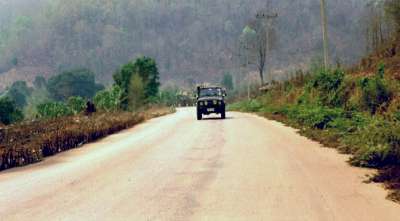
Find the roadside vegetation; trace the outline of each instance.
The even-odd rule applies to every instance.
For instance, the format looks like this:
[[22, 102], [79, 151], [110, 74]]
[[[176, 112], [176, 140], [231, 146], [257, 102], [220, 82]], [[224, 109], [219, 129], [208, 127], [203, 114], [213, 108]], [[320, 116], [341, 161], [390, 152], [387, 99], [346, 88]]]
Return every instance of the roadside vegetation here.
[[[341, 69], [328, 70], [320, 69], [305, 74], [301, 73], [289, 81], [281, 83], [273, 83], [269, 90], [256, 98], [235, 103], [229, 107], [233, 110], [247, 112], [254, 112], [266, 117], [280, 121], [299, 129], [301, 134], [321, 142], [326, 146], [338, 148], [342, 153], [353, 154], [349, 161], [352, 165], [365, 167], [378, 168], [381, 172], [371, 180], [386, 182], [389, 188], [400, 189], [400, 173], [394, 173], [400, 166], [400, 82], [393, 80], [390, 76], [385, 74], [384, 64], [380, 64], [376, 73], [366, 76], [347, 74]], [[390, 197], [395, 200], [400, 200], [399, 191], [394, 191]]]
[[[163, 95], [164, 91], [160, 92], [159, 74], [155, 60], [147, 57], [140, 57], [121, 67], [114, 75], [115, 83], [108, 88], [96, 83], [94, 75], [90, 70], [84, 69], [66, 71], [47, 80], [39, 76], [35, 81], [34, 87], [29, 87], [26, 82], [20, 81], [14, 83], [0, 98], [0, 170], [7, 169], [18, 166], [22, 166], [40, 161], [45, 157], [53, 155], [63, 151], [78, 147], [84, 144], [131, 127], [147, 119], [167, 114], [173, 112], [175, 103]], [[172, 93], [169, 97], [179, 96]]]
[[103, 112], [95, 113], [90, 116], [81, 115], [71, 116], [66, 116], [38, 121], [20, 123], [8, 126], [0, 129], [0, 170], [31, 164], [41, 161], [45, 157], [51, 156], [64, 151], [82, 146], [87, 143], [95, 141], [106, 136], [131, 127], [148, 119], [168, 114], [173, 112], [172, 108], [165, 107], [161, 108], [160, 107], [150, 109], [146, 111], [135, 113], [120, 111], [111, 114]]

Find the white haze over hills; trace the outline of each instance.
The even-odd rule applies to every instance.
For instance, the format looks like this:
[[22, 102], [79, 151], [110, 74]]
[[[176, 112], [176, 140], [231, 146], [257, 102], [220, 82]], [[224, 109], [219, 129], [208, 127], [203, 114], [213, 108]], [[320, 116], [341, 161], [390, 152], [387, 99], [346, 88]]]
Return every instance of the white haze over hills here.
[[[37, 75], [51, 76], [64, 70], [84, 67], [93, 70], [99, 80], [106, 84], [111, 82], [113, 72], [122, 64], [139, 55], [144, 55], [156, 58], [163, 81], [172, 81], [181, 84], [187, 82], [218, 81], [225, 72], [235, 72], [238, 39], [245, 25], [253, 20], [257, 11], [265, 6], [265, 0], [109, 0], [0, 0], [0, 74], [0, 91], [6, 83], [21, 79], [30, 81]], [[271, 69], [277, 69], [306, 67], [312, 59], [320, 57], [322, 48], [319, 0], [272, 0], [272, 6], [279, 15], [277, 22], [278, 48], [272, 57]], [[362, 16], [365, 0], [329, 0], [328, 5], [331, 63], [338, 61], [345, 64], [354, 64], [365, 52], [365, 42], [363, 34]]]

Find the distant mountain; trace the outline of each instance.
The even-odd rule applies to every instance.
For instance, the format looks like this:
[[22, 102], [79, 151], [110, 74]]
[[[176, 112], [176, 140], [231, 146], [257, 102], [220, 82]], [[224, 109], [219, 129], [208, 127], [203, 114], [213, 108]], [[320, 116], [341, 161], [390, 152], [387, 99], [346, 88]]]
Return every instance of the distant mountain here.
[[[1, 0], [0, 5], [0, 73], [10, 78], [17, 76], [41, 74], [23, 71], [30, 67], [49, 70], [55, 73], [72, 68], [88, 67], [97, 73], [97, 79], [106, 84], [111, 82], [112, 73], [122, 64], [138, 55], [144, 55], [155, 57], [159, 65], [162, 80], [183, 83], [189, 81], [219, 81], [223, 73], [230, 71], [234, 66], [238, 38], [246, 24], [252, 20], [257, 11], [265, 6], [265, 0], [123, 0], [96, 0], [92, 1], [80, 0]], [[319, 0], [273, 0], [272, 4], [279, 16], [277, 21], [279, 42], [279, 49], [273, 59], [273, 67], [280, 68], [308, 63], [311, 59], [320, 55], [321, 43], [319, 8]], [[359, 22], [364, 5], [364, 0], [330, 0], [328, 9], [332, 62], [340, 59], [344, 63], [355, 63], [364, 52], [363, 30]], [[9, 75], [10, 70], [16, 71], [17, 75]]]
[[27, 81], [29, 86], [33, 86], [32, 83], [38, 75], [39, 76], [43, 76], [47, 78], [53, 74], [54, 74], [54, 70], [48, 67], [38, 67], [40, 66], [32, 67], [27, 66], [25, 67], [17, 68], [13, 68], [8, 71], [1, 74], [0, 75], [0, 92], [5, 90], [7, 86], [11, 86], [13, 82], [18, 81]]

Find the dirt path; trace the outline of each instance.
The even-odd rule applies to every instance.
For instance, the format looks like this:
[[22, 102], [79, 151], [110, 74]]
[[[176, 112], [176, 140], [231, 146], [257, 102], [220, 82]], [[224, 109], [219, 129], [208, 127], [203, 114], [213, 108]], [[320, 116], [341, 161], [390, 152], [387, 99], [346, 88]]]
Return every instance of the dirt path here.
[[180, 109], [177, 113], [156, 119], [93, 144], [52, 157], [39, 164], [0, 173], [0, 220], [133, 220], [137, 221], [170, 220], [208, 220], [212, 221], [227, 220], [315, 221], [341, 220], [346, 221], [365, 221], [372, 220], [383, 221], [400, 220], [400, 206], [385, 199], [386, 191], [378, 185], [363, 183], [365, 176], [369, 171], [348, 166], [345, 162], [347, 157], [337, 154], [334, 150], [322, 148], [318, 144], [296, 134], [295, 130], [262, 118], [246, 114], [230, 113], [227, 120], [213, 120], [195, 121], [194, 109]]

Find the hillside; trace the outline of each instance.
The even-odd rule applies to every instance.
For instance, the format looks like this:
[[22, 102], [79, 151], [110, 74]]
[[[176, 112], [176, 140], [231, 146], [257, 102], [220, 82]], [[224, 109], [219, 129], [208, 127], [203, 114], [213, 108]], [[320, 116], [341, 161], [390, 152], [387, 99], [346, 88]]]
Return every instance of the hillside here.
[[358, 66], [354, 67], [352, 71], [354, 75], [370, 75], [374, 72], [376, 68], [380, 63], [384, 63], [386, 68], [386, 72], [390, 78], [396, 80], [400, 80], [400, 40], [391, 41], [377, 51], [361, 59]]
[[[68, 69], [86, 67], [97, 73], [97, 79], [108, 85], [114, 71], [122, 64], [141, 54], [156, 58], [163, 81], [173, 81], [182, 84], [186, 82], [219, 81], [224, 72], [234, 72], [238, 39], [245, 25], [253, 19], [257, 11], [265, 6], [265, 0], [242, 0], [198, 1], [176, 0], [172, 1], [140, 0], [131, 1], [99, 0], [86, 1], [80, 0], [67, 1], [51, 0], [32, 1], [28, 0], [14, 0], [12, 1], [3, 1], [0, 6], [0, 73], [5, 73], [0, 87], [4, 88], [6, 83], [14, 81], [14, 75], [6, 74], [16, 66], [17, 75], [32, 75], [24, 70], [28, 67], [50, 70], [55, 73]], [[277, 50], [270, 62], [270, 68], [280, 69], [288, 66], [293, 69], [308, 62], [313, 58], [319, 57], [321, 48], [319, 6], [318, 1], [288, 1], [274, 0], [272, 4], [279, 15], [277, 26], [279, 39]], [[353, 64], [364, 51], [363, 31], [360, 26], [364, 5], [363, 0], [335, 0], [329, 2], [329, 24], [332, 46], [331, 50], [333, 62], [340, 58], [342, 63]]]
[[0, 74], [0, 91], [5, 91], [6, 87], [12, 85], [13, 82], [18, 81], [27, 81], [29, 86], [32, 86], [32, 82], [34, 81], [37, 76], [43, 76], [47, 78], [48, 77], [54, 74], [54, 70], [48, 67], [42, 66], [26, 66], [22, 67], [19, 67], [13, 68], [8, 71], [4, 73]]

